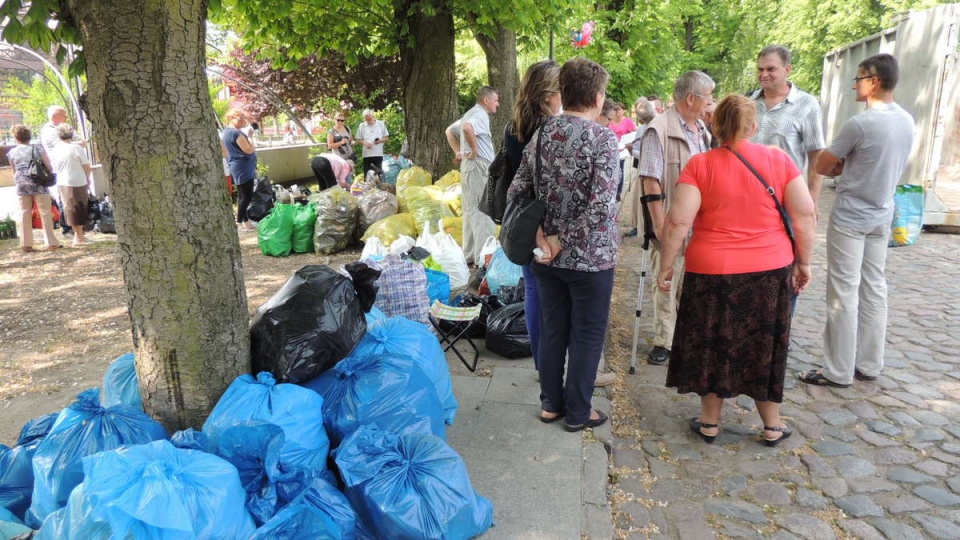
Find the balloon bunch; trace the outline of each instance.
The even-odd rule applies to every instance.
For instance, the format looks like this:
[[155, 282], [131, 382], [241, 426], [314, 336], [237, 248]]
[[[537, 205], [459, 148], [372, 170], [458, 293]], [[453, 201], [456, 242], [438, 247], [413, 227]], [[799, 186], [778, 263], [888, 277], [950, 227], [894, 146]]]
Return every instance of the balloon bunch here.
[[593, 21], [588, 21], [582, 25], [581, 30], [571, 30], [571, 43], [574, 48], [583, 48], [590, 44], [592, 37], [593, 30], [595, 25]]

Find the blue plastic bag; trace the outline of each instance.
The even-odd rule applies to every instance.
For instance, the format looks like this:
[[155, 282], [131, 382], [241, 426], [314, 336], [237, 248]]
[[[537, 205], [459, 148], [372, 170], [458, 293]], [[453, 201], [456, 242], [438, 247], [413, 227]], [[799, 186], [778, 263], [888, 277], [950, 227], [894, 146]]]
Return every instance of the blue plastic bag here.
[[125, 447], [87, 457], [83, 461], [85, 493], [94, 501], [93, 518], [108, 523], [116, 539], [161, 540], [188, 539], [207, 540], [232, 540], [249, 538], [255, 530], [253, 520], [244, 507], [245, 494], [235, 468], [220, 457], [199, 451], [179, 449], [166, 440], [143, 445]]
[[207, 452], [211, 452], [209, 438], [203, 433], [192, 428], [175, 432], [170, 440], [175, 447], [183, 449], [198, 450]]
[[372, 423], [385, 430], [398, 433], [432, 433], [445, 438], [443, 409], [434, 385], [414, 360], [407, 356], [380, 356], [348, 357], [316, 379], [307, 383], [307, 387], [322, 395], [324, 399], [323, 415], [330, 439], [335, 445], [362, 425]]
[[0, 508], [0, 540], [9, 540], [21, 534], [33, 531], [28, 527], [16, 516], [6, 509]]
[[429, 434], [399, 435], [382, 431], [371, 425], [362, 427], [346, 438], [335, 452], [336, 462], [346, 486], [345, 492], [363, 525], [379, 538], [402, 539], [461, 539], [472, 538], [485, 532], [493, 523], [493, 504], [473, 490], [465, 464], [458, 454], [442, 440]]
[[891, 233], [888, 245], [892, 247], [908, 246], [914, 244], [919, 237], [923, 227], [924, 211], [924, 195], [923, 186], [919, 185], [902, 184], [897, 186], [894, 198], [895, 207]]
[[280, 453], [284, 443], [283, 430], [275, 424], [259, 421], [251, 421], [239, 424], [224, 431], [220, 438], [217, 454], [235, 466], [239, 474], [241, 484], [246, 494], [246, 507], [259, 527], [273, 517], [281, 504], [278, 498], [276, 481], [280, 476]]
[[39, 440], [45, 437], [51, 430], [58, 416], [58, 413], [50, 413], [30, 420], [23, 426], [18, 437], [17, 445], [20, 446], [26, 445], [35, 440]]
[[24, 518], [26, 512], [30, 505], [33, 487], [33, 471], [32, 460], [40, 441], [46, 436], [58, 414], [53, 413], [36, 418], [27, 422], [21, 430], [16, 446], [12, 448], [0, 444], [0, 510], [4, 509], [20, 520]]
[[501, 286], [516, 286], [522, 277], [522, 267], [511, 262], [505, 254], [502, 247], [498, 247], [492, 258], [485, 275], [491, 294], [497, 295]]
[[375, 306], [372, 306], [370, 311], [364, 315], [365, 317], [368, 328], [373, 324], [378, 321], [386, 319], [387, 315], [381, 310]]
[[66, 506], [50, 514], [45, 520], [33, 540], [115, 540], [108, 523], [93, 518], [93, 502], [84, 492], [84, 483], [80, 483], [71, 493]]
[[445, 422], [449, 425], [453, 424], [459, 404], [454, 395], [449, 369], [444, 352], [435, 335], [423, 325], [402, 317], [389, 317], [368, 327], [367, 333], [348, 358], [376, 358], [382, 356], [404, 356], [414, 361], [430, 379], [434, 386], [443, 408]]
[[209, 438], [211, 448], [218, 448], [220, 437], [226, 429], [248, 421], [259, 420], [275, 424], [283, 430], [285, 439], [279, 462], [290, 468], [299, 467], [311, 469], [325, 469], [330, 446], [330, 442], [324, 429], [321, 411], [324, 406], [324, 399], [315, 393], [295, 384], [277, 384], [270, 372], [260, 372], [255, 380], [251, 375], [241, 375], [227, 389], [204, 424], [202, 430]]
[[81, 461], [83, 457], [125, 445], [135, 445], [168, 438], [165, 429], [142, 411], [123, 405], [106, 408], [99, 405], [99, 389], [93, 388], [80, 393], [76, 402], [61, 411], [49, 434], [40, 443], [33, 458], [34, 486], [31, 505], [26, 517], [26, 523], [37, 528], [49, 514], [64, 506], [74, 487], [83, 482], [84, 474]]
[[119, 357], [110, 364], [104, 376], [103, 389], [101, 400], [103, 406], [108, 407], [116, 405], [127, 405], [142, 410], [142, 401], [139, 391], [138, 381], [135, 366], [135, 357], [133, 353], [128, 353]]
[[449, 302], [451, 292], [450, 277], [446, 273], [428, 268], [425, 269], [427, 280], [427, 293], [431, 306], [436, 299], [445, 304]]
[[251, 540], [299, 540], [308, 538], [312, 540], [337, 540], [354, 537], [356, 526], [356, 515], [346, 497], [327, 481], [316, 478], [299, 496], [288, 504], [269, 521], [260, 528]]

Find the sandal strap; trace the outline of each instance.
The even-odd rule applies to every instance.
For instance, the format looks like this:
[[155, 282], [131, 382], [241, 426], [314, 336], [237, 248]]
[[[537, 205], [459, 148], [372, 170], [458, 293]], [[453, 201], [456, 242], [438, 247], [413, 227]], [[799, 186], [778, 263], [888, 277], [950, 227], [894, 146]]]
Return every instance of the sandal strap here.
[[718, 424], [711, 424], [700, 422], [700, 427], [703, 428], [709, 428], [707, 429], [717, 428], [718, 426]]
[[776, 427], [764, 426], [763, 429], [767, 431], [782, 432], [787, 428], [783, 427]]

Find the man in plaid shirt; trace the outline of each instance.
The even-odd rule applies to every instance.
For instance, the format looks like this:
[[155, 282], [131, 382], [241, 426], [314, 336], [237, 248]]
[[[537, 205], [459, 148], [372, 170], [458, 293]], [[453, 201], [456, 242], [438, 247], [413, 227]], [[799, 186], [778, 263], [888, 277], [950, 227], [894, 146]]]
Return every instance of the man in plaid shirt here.
[[777, 146], [785, 151], [800, 170], [807, 175], [808, 187], [816, 206], [821, 188], [823, 177], [816, 173], [815, 163], [825, 144], [822, 126], [821, 108], [817, 99], [798, 88], [788, 80], [791, 69], [791, 51], [780, 45], [769, 45], [758, 54], [758, 81], [761, 88], [749, 96], [757, 102], [758, 131], [753, 138], [753, 142]]

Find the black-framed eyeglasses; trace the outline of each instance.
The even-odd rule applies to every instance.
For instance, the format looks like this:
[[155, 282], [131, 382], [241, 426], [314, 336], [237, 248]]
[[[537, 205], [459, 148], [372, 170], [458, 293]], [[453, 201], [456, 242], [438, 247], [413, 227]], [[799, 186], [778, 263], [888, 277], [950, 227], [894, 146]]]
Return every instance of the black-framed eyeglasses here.
[[337, 118], [336, 121], [338, 122], [342, 122], [345, 120], [342, 118]]
[[877, 77], [877, 75], [870, 75], [868, 76], [862, 76], [854, 77], [853, 79], [853, 83], [855, 84], [859, 82], [860, 80], [869, 79]]

